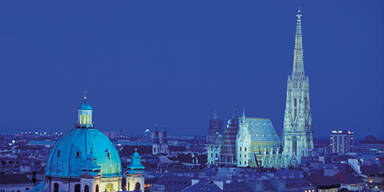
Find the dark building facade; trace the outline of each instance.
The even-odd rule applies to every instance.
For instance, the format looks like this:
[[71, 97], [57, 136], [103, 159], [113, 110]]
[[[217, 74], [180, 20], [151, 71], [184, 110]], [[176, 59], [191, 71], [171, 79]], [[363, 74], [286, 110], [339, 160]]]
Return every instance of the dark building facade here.
[[217, 116], [216, 111], [213, 116], [209, 121], [209, 125], [207, 139], [207, 145], [206, 143], [207, 151], [207, 161], [208, 165], [214, 165], [220, 160], [220, 156], [221, 148], [223, 140], [222, 134], [224, 122], [221, 120], [217, 118]]
[[207, 143], [210, 144], [216, 143], [216, 138], [219, 136], [217, 135], [221, 135], [223, 131], [224, 124], [223, 120], [218, 119], [216, 114], [215, 112], [213, 116], [209, 121], [209, 126], [208, 130]]

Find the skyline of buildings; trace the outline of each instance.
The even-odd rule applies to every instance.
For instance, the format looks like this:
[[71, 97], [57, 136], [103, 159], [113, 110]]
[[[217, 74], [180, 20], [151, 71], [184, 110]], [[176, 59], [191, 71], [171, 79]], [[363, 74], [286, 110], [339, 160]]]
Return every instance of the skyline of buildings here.
[[[146, 127], [139, 137], [121, 127], [119, 131], [103, 131], [94, 125], [94, 108], [89, 104], [86, 96], [77, 108], [75, 125], [63, 133], [59, 132], [52, 134], [47, 132], [29, 131], [12, 135], [0, 134], [0, 192], [140, 192], [231, 192], [235, 191], [250, 192], [302, 191], [307, 192], [366, 191], [384, 191], [384, 141], [368, 135], [361, 141], [356, 141], [353, 129], [344, 131], [331, 131], [326, 140], [317, 139], [312, 124], [312, 116], [309, 87], [309, 76], [304, 71], [302, 17], [301, 10], [297, 8], [295, 42], [293, 56], [292, 71], [286, 82], [286, 95], [279, 95], [285, 99], [285, 105], [280, 105], [283, 110], [283, 127], [275, 127], [271, 117], [259, 117], [245, 111], [257, 107], [261, 111], [266, 109], [255, 104], [244, 106], [241, 115], [234, 109], [231, 117], [227, 120], [219, 118], [216, 110], [207, 122], [208, 130], [197, 126], [197, 130], [207, 136], [175, 136], [169, 133], [167, 127]], [[105, 112], [100, 118], [115, 122], [122, 118], [127, 126], [131, 125], [126, 116], [113, 109], [116, 118], [109, 119]], [[189, 117], [180, 126], [187, 126], [193, 118]], [[241, 88], [237, 93], [247, 95]], [[315, 91], [310, 93], [316, 95], [320, 92]], [[128, 117], [137, 120], [132, 115]]]

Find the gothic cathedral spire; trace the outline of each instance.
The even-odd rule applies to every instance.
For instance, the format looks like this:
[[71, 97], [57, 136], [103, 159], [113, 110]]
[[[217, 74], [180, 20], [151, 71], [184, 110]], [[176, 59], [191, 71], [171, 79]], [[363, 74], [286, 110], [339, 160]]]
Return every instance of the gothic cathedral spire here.
[[284, 149], [283, 147], [284, 159], [286, 166], [295, 166], [299, 164], [302, 156], [311, 156], [313, 149], [312, 126], [312, 122], [310, 110], [309, 93], [309, 80], [304, 71], [303, 54], [302, 35], [301, 18], [302, 16], [300, 8], [297, 13], [297, 20], [294, 55], [293, 69], [292, 74], [288, 77], [287, 88], [286, 102], [284, 118], [284, 132], [283, 141]]
[[303, 77], [304, 73], [303, 53], [302, 36], [301, 18], [302, 16], [301, 11], [299, 8], [296, 16], [297, 16], [296, 34], [295, 41], [294, 57], [293, 72], [293, 76], [302, 77]]

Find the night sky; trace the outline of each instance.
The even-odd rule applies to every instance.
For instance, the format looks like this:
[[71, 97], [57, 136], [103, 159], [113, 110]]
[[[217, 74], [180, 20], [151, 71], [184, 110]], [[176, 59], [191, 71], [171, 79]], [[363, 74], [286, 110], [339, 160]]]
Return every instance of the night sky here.
[[228, 120], [232, 113], [232, 109], [235, 104], [240, 115], [242, 106], [246, 106], [247, 116], [270, 118], [278, 132], [282, 130], [287, 78], [292, 69], [297, 6], [301, 6], [303, 17], [304, 66], [310, 81], [310, 98], [313, 123], [314, 137], [327, 137], [332, 129], [351, 129], [359, 138], [371, 134], [383, 139], [383, 1], [379, 0], [324, 0], [293, 1], [289, 0], [273, 1], [222, 1], [208, 0], [142, 1], [124, 0], [115, 1], [0, 1], [0, 129], [4, 132], [15, 132], [29, 130], [68, 131], [74, 127], [77, 109], [82, 101], [83, 91], [87, 90], [88, 102], [95, 108], [94, 117], [96, 128], [106, 131], [119, 131], [122, 127], [126, 134], [142, 135], [145, 128], [167, 128], [170, 135], [206, 135], [209, 118], [216, 109], [219, 117]]

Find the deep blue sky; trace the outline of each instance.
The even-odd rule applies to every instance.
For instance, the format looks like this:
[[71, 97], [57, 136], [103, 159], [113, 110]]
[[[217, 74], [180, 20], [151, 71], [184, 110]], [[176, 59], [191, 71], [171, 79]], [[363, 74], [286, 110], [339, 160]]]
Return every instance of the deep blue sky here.
[[167, 128], [170, 135], [206, 135], [208, 119], [216, 108], [220, 118], [227, 119], [231, 115], [233, 105], [245, 106], [249, 116], [270, 118], [278, 132], [282, 129], [287, 77], [291, 73], [296, 19], [296, 10], [299, 4], [303, 14], [304, 54], [305, 70], [310, 79], [310, 97], [315, 137], [326, 137], [332, 129], [352, 129], [358, 137], [372, 134], [383, 137], [383, 0], [351, 0], [265, 1], [214, 1], [210, 0], [140, 1], [125, 0], [121, 1], [0, 1], [0, 130], [11, 132], [26, 130], [68, 130], [74, 127], [76, 109], [81, 101], [83, 91], [87, 90], [90, 104], [95, 108], [94, 116], [96, 128], [104, 130], [118, 130], [123, 127], [126, 132], [135, 135], [142, 134], [145, 128], [153, 128], [155, 124]]

